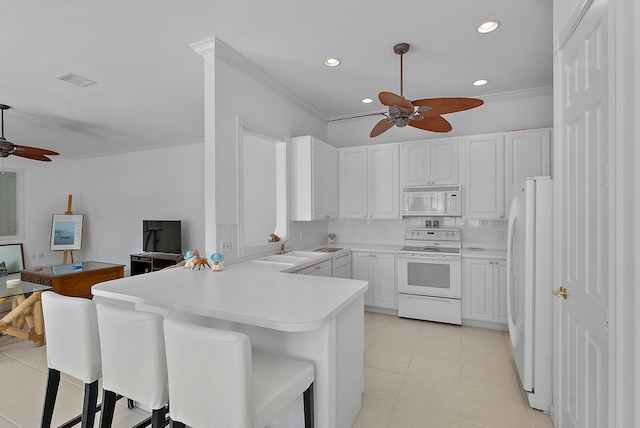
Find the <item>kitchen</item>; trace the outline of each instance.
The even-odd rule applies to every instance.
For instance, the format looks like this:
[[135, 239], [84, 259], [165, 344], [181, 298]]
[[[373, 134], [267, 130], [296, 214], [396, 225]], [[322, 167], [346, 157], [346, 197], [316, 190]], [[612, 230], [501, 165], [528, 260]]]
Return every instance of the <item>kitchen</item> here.
[[[243, 88], [256, 88], [255, 82], [230, 71], [227, 65], [219, 64], [207, 73], [209, 81], [214, 73], [229, 86], [217, 89], [217, 98], [209, 91], [206, 99], [228, 107], [208, 114], [210, 131], [216, 123], [220, 129], [220, 135], [207, 134], [206, 147], [199, 143], [187, 144], [124, 155], [111, 155], [100, 158], [78, 160], [60, 159], [55, 169], [19, 162], [12, 165], [25, 169], [29, 178], [25, 183], [25, 190], [29, 196], [26, 224], [26, 255], [30, 263], [57, 262], [56, 255], [48, 252], [47, 242], [37, 237], [48, 235], [49, 223], [34, 215], [35, 211], [50, 213], [58, 211], [69, 192], [79, 195], [77, 209], [91, 216], [90, 243], [82, 256], [86, 259], [105, 259], [127, 263], [128, 254], [139, 250], [137, 229], [140, 218], [148, 217], [149, 212], [161, 213], [168, 218], [184, 218], [189, 221], [188, 247], [214, 249], [220, 241], [233, 241], [237, 236], [236, 198], [233, 193], [237, 173], [233, 165], [235, 134], [235, 117], [250, 111], [255, 123], [280, 135], [313, 135], [341, 147], [365, 145], [368, 138], [361, 136], [362, 121], [334, 123], [328, 127], [310, 118], [308, 113], [285, 101], [265, 84], [236, 104], [233, 100], [243, 95]], [[551, 89], [487, 97], [483, 109], [455, 114], [454, 136], [475, 135], [515, 129], [535, 129], [551, 126], [554, 102]], [[332, 220], [315, 224], [293, 223], [290, 230], [290, 248], [308, 248], [325, 241], [327, 233], [336, 233], [340, 241], [361, 241], [365, 238], [376, 242], [385, 241], [387, 237], [401, 246], [406, 228], [412, 225], [410, 220], [387, 220], [373, 221]], [[616, 354], [623, 359], [615, 375], [620, 388], [617, 396], [623, 407], [620, 418], [632, 418], [637, 387], [622, 367], [634, 368], [622, 356], [634, 355], [634, 334], [628, 334], [616, 344]], [[632, 172], [638, 158], [633, 156], [633, 132], [628, 127], [618, 130], [622, 137], [617, 153], [616, 183], [620, 194], [637, 195]], [[636, 244], [626, 241], [638, 235], [633, 222], [618, 220], [627, 227], [618, 229], [620, 248], [618, 256], [622, 266], [634, 266]], [[634, 295], [620, 285], [618, 300], [618, 323], [637, 329], [634, 319]], [[480, 221], [464, 227], [474, 240], [505, 241], [499, 235], [504, 229], [493, 230], [492, 221]], [[560, 31], [571, 16], [571, 4], [553, 4], [557, 10], [555, 31]], [[139, 181], [142, 176], [155, 183], [144, 205], [138, 202], [141, 193], [130, 184]], [[634, 199], [629, 197], [617, 201], [614, 206], [620, 216], [634, 212]], [[382, 143], [414, 141], [425, 137], [406, 132], [383, 138]], [[633, 124], [635, 101], [626, 99], [633, 91], [617, 95], [628, 103], [621, 118]], [[629, 54], [617, 58], [619, 70], [626, 70], [624, 58], [634, 58], [633, 41], [620, 47]], [[621, 283], [634, 284], [637, 277], [626, 267], [620, 273]], [[635, 15], [619, 7], [615, 14], [621, 26]], [[189, 186], [184, 185], [185, 177], [197, 177]], [[623, 76], [627, 81], [626, 89], [633, 87], [633, 79]], [[203, 158], [215, 168], [206, 168], [199, 160]], [[121, 236], [117, 244], [109, 243], [112, 236]], [[166, 205], [167, 194], [171, 195], [172, 204]], [[165, 171], [175, 171], [173, 178]], [[620, 426], [634, 426], [633, 421]]]

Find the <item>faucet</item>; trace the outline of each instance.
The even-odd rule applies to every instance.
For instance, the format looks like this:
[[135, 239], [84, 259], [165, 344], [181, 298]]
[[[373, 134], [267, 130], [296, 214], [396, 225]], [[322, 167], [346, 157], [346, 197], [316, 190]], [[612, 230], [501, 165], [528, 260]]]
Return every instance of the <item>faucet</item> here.
[[285, 246], [288, 241], [288, 239], [283, 241], [282, 242], [280, 247], [280, 251], [279, 254], [284, 254], [285, 252]]

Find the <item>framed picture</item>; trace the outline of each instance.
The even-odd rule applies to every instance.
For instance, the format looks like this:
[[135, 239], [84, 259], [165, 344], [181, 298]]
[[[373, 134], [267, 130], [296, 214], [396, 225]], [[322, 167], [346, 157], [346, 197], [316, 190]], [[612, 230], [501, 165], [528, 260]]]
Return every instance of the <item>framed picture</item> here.
[[51, 242], [50, 249], [54, 251], [80, 250], [82, 247], [83, 215], [64, 215], [53, 215], [51, 233]]
[[21, 243], [16, 244], [8, 244], [0, 245], [0, 267], [4, 262], [5, 272], [9, 274], [17, 272], [24, 269], [24, 263], [23, 248]]

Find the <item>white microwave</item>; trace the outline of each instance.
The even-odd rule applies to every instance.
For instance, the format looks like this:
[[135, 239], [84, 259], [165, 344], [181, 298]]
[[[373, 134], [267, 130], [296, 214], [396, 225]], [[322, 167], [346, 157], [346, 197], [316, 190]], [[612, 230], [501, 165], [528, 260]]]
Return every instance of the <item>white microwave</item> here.
[[462, 216], [462, 196], [460, 186], [443, 186], [441, 187], [425, 187], [403, 188], [403, 216]]

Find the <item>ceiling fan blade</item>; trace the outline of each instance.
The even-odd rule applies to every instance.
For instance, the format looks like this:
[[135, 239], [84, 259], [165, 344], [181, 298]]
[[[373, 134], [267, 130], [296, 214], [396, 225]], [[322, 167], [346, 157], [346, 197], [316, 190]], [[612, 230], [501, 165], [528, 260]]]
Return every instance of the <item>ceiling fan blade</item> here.
[[34, 160], [49, 162], [52, 160], [46, 156], [42, 154], [37, 154], [26, 152], [13, 152], [12, 155], [13, 155]]
[[467, 110], [480, 106], [484, 103], [482, 100], [473, 98], [434, 98], [432, 99], [427, 99], [415, 100], [411, 103], [415, 106], [427, 106], [431, 108], [426, 111], [419, 110], [422, 117], [432, 117], [444, 114]]
[[359, 118], [365, 117], [372, 116], [382, 115], [385, 116], [385, 112], [377, 112], [379, 113], [374, 113], [358, 115], [345, 117], [342, 117], [328, 120], [327, 122], [332, 122], [344, 120]]
[[424, 117], [424, 113], [419, 113], [424, 118], [420, 120], [410, 120], [408, 123], [409, 126], [420, 129], [435, 132], [448, 132], [452, 130], [452, 126], [447, 120], [440, 116]]
[[24, 154], [35, 155], [59, 155], [59, 153], [57, 152], [46, 149], [27, 146], [19, 145], [15, 145], [15, 149], [13, 154], [25, 157], [28, 157]]
[[397, 105], [406, 109], [409, 109], [413, 111], [413, 105], [410, 101], [403, 97], [390, 92], [379, 92], [379, 99], [382, 104], [389, 107]]
[[389, 129], [394, 126], [394, 122], [387, 120], [389, 119], [383, 119], [377, 123], [372, 130], [369, 137], [373, 138], [381, 134]]

